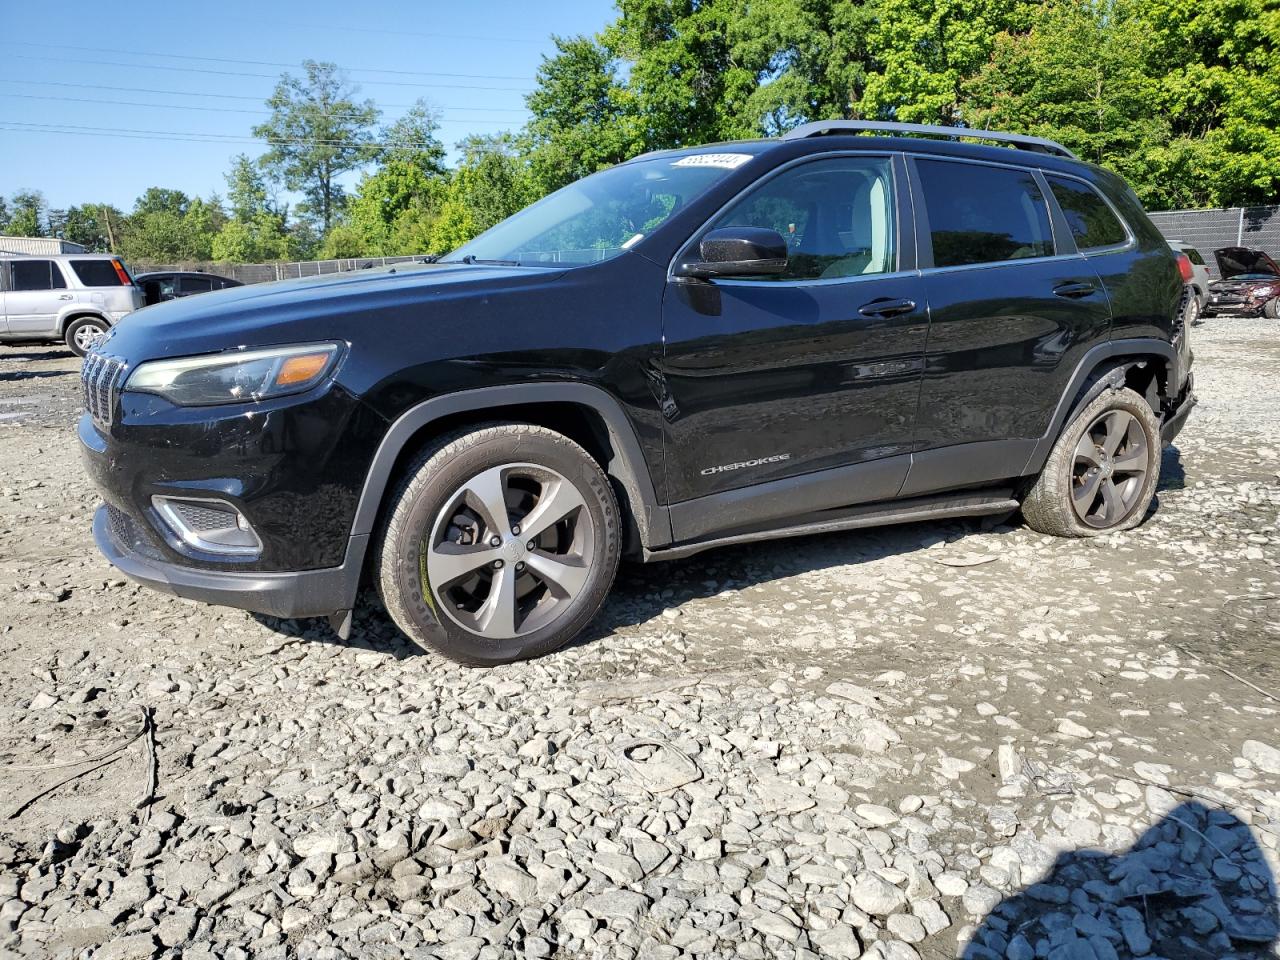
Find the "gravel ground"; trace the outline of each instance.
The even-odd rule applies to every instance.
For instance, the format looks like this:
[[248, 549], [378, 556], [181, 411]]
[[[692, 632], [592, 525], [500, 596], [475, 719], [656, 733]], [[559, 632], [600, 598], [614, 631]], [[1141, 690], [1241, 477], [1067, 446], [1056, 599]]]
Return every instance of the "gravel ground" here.
[[1157, 510], [1139, 530], [1086, 543], [1045, 538], [1017, 524], [932, 523], [729, 550], [671, 564], [625, 570], [604, 612], [580, 643], [539, 661], [484, 671], [463, 669], [410, 647], [367, 601], [346, 644], [315, 622], [279, 622], [187, 603], [131, 586], [96, 555], [88, 528], [96, 500], [79, 468], [74, 433], [77, 363], [53, 348], [0, 349], [0, 880], [0, 956], [257, 957], [943, 958], [1208, 958], [1276, 956], [1280, 815], [1278, 473], [1280, 469], [1280, 339], [1274, 323], [1218, 320], [1195, 330], [1200, 407], [1165, 460]]

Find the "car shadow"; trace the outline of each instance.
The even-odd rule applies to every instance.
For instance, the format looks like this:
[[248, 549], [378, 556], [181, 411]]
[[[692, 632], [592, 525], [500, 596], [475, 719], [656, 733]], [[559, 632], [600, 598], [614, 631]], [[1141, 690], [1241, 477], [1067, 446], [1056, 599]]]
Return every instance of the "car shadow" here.
[[79, 371], [71, 370], [18, 370], [16, 371], [0, 371], [0, 382], [18, 382], [32, 380], [54, 378], [79, 375]]
[[1142, 834], [1129, 850], [1117, 856], [1089, 848], [1060, 853], [1043, 879], [996, 904], [958, 955], [964, 960], [1109, 958], [1158, 957], [1168, 960], [1215, 960], [1271, 957], [1280, 936], [1275, 880], [1252, 829], [1231, 812], [1192, 800], [1175, 807]]
[[33, 362], [39, 362], [74, 359], [74, 354], [66, 347], [51, 347], [8, 348], [0, 349], [0, 363], [8, 361]]

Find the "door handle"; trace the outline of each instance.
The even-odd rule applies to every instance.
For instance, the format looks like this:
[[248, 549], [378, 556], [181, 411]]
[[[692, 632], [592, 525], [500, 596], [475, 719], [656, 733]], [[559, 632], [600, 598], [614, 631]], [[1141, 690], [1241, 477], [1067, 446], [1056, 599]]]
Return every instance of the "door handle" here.
[[871, 317], [884, 318], [912, 312], [916, 309], [916, 303], [908, 299], [898, 299], [880, 298], [858, 307], [858, 313], [865, 317]]
[[62, 294], [64, 295], [59, 295], [58, 300], [65, 300], [69, 301], [74, 299], [73, 295], [67, 294]]
[[1096, 288], [1094, 284], [1087, 282], [1066, 282], [1058, 285], [1054, 287], [1054, 293], [1058, 296], [1072, 299], [1085, 297], [1090, 295], [1095, 292]]

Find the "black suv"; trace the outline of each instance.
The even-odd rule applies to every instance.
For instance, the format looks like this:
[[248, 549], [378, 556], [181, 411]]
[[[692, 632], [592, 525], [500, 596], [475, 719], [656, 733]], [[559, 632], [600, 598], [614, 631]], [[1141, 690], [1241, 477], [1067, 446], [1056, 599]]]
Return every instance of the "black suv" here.
[[178, 595], [285, 617], [326, 615], [344, 637], [362, 579], [376, 583], [389, 614], [409, 636], [456, 660], [486, 665], [544, 653], [565, 644], [594, 617], [623, 557], [670, 559], [721, 545], [898, 522], [1010, 512], [1019, 507], [1033, 529], [1064, 536], [1090, 536], [1139, 524], [1157, 487], [1162, 445], [1177, 433], [1193, 404], [1179, 262], [1123, 181], [1052, 142], [994, 132], [849, 122], [806, 124], [782, 138], [649, 153], [548, 195], [439, 262], [238, 288], [145, 309], [115, 326], [84, 364], [83, 459], [106, 500], [93, 525], [100, 550], [128, 576]]

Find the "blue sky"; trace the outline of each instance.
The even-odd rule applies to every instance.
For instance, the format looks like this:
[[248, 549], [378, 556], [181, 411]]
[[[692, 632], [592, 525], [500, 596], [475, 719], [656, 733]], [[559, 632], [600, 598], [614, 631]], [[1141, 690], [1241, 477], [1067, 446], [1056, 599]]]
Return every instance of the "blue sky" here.
[[280, 73], [305, 59], [330, 60], [346, 68], [362, 93], [383, 107], [386, 122], [421, 96], [442, 110], [441, 138], [449, 147], [469, 133], [491, 133], [519, 127], [527, 116], [523, 99], [553, 34], [596, 33], [613, 17], [612, 0], [472, 0], [468, 2], [389, 2], [365, 4], [327, 0], [177, 4], [169, 0], [137, 0], [105, 5], [99, 0], [60, 0], [54, 5], [5, 3], [0, 38], [0, 195], [27, 188], [41, 190], [54, 208], [92, 201], [113, 203], [127, 211], [147, 186], [175, 187], [193, 195], [225, 194], [223, 175], [235, 153], [260, 154], [264, 145], [251, 139], [249, 129], [265, 118], [264, 102]]

